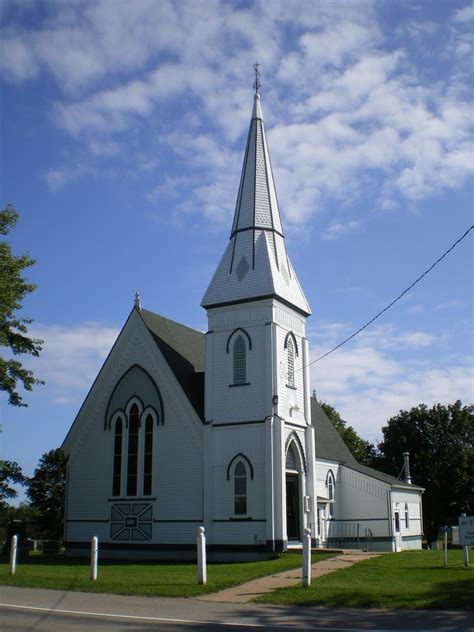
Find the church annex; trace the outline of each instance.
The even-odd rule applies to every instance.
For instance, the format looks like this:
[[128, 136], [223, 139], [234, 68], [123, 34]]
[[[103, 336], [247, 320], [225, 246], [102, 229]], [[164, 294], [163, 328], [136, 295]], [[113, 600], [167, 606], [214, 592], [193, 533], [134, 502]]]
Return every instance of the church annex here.
[[204, 334], [143, 309], [138, 299], [83, 404], [62, 446], [68, 458], [66, 508], [64, 537], [68, 553], [87, 552], [92, 535], [98, 536], [102, 555], [145, 557], [184, 557], [194, 555], [198, 526], [205, 526], [209, 553], [254, 555], [280, 552], [301, 541], [303, 528], [310, 528], [313, 546], [342, 546], [391, 551], [421, 547], [421, 488], [366, 467], [356, 461], [314, 398], [310, 397], [306, 320], [312, 313], [287, 253], [264, 127], [259, 94], [255, 96], [230, 239], [201, 303], [208, 313], [208, 331]]

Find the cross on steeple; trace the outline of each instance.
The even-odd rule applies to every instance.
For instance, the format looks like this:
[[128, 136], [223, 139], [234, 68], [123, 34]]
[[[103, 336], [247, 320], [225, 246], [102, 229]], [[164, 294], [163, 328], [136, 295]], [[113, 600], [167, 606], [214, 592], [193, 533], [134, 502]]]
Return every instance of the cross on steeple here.
[[260, 65], [257, 61], [253, 66], [255, 73], [255, 80], [253, 86], [255, 89], [255, 93], [258, 94], [258, 91], [261, 86], [260, 79], [259, 81], [260, 75], [259, 67]]

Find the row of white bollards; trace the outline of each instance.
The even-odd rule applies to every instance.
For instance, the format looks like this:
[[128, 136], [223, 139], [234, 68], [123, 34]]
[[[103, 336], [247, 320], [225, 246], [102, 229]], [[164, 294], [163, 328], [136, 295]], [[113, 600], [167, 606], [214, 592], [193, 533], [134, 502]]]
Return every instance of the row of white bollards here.
[[[205, 530], [202, 526], [198, 528], [197, 544], [198, 584], [203, 585], [207, 583], [206, 541], [205, 534]], [[311, 583], [311, 535], [309, 529], [304, 529], [303, 546], [303, 586], [309, 586]], [[94, 536], [91, 540], [90, 575], [91, 581], [96, 581], [98, 576], [98, 537]], [[18, 543], [18, 535], [13, 535], [11, 543], [10, 565], [9, 569], [10, 575], [14, 575], [16, 570], [16, 563]]]

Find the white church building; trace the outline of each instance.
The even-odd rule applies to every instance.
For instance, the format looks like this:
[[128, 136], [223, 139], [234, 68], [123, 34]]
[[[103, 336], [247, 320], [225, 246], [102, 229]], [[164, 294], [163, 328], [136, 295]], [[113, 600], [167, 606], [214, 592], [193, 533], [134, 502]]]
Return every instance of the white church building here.
[[197, 529], [204, 525], [209, 554], [258, 556], [281, 552], [301, 541], [304, 527], [311, 529], [312, 545], [394, 551], [422, 546], [421, 488], [358, 464], [310, 392], [308, 340], [304, 329], [311, 311], [287, 253], [264, 127], [259, 94], [255, 96], [230, 239], [201, 303], [208, 315], [208, 331], [204, 334], [142, 308], [138, 299], [83, 404], [61, 448], [68, 458], [64, 541], [69, 554], [86, 553], [92, 536], [99, 536], [101, 555], [189, 558], [195, 553]]

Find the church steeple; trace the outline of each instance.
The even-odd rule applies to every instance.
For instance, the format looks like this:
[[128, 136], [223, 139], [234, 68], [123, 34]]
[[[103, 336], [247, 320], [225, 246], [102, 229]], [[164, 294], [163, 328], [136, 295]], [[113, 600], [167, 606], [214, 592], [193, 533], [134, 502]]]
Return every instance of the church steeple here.
[[[209, 308], [265, 298], [277, 298], [306, 315], [312, 313], [287, 255], [271, 164], [266, 139], [259, 93], [256, 91], [248, 135], [230, 240], [226, 250], [202, 301], [202, 307]], [[255, 87], [259, 87], [258, 80]]]

